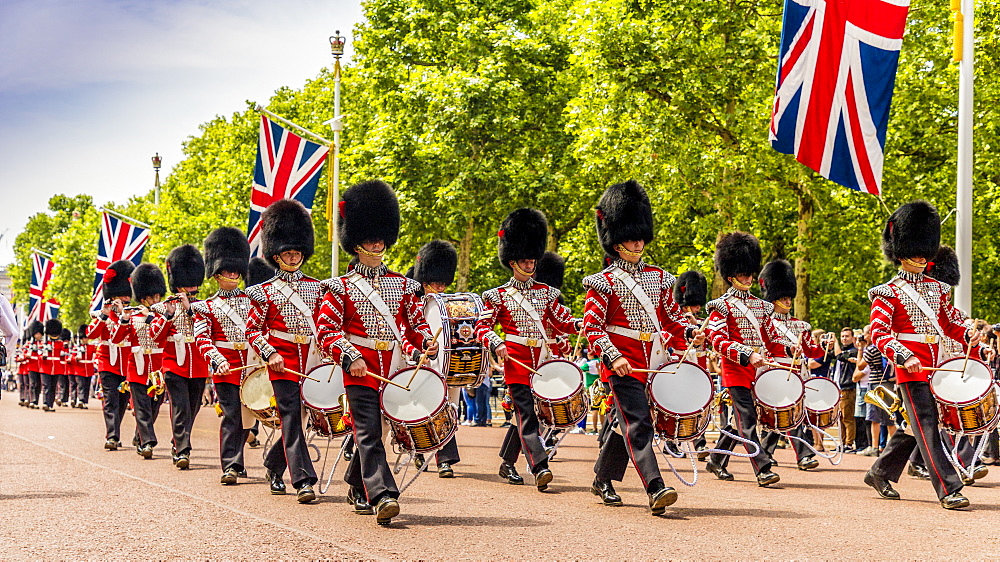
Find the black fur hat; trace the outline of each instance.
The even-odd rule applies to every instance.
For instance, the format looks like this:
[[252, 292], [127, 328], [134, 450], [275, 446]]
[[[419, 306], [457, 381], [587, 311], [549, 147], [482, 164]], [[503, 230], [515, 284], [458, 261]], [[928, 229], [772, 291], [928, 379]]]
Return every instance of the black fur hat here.
[[77, 337], [81, 339], [87, 338], [86, 337], [86, 333], [88, 326], [87, 324], [82, 324], [78, 326]]
[[65, 328], [63, 328], [61, 332], [60, 339], [64, 341], [69, 341], [72, 337], [72, 333], [69, 329]]
[[111, 264], [105, 271], [102, 282], [102, 294], [104, 300], [108, 300], [118, 297], [127, 297], [131, 298], [132, 292], [131, 286], [129, 280], [131, 274], [135, 268], [134, 264], [130, 261], [126, 260], [119, 260]]
[[276, 273], [275, 269], [271, 264], [271, 262], [260, 257], [256, 257], [249, 260], [247, 272], [245, 279], [245, 284], [247, 287], [265, 282], [274, 277]]
[[794, 269], [791, 263], [783, 259], [778, 259], [767, 263], [760, 272], [759, 282], [763, 292], [763, 300], [773, 302], [785, 297], [795, 298], [797, 294], [797, 287]]
[[410, 266], [404, 275], [404, 277], [411, 278], [409, 279], [414, 279], [415, 273], [415, 268], [414, 266]]
[[62, 323], [59, 319], [50, 319], [45, 322], [44, 327], [44, 331], [47, 336], [56, 337], [61, 336], [63, 328]]
[[607, 254], [616, 257], [620, 254], [614, 247], [619, 244], [628, 241], [642, 240], [647, 244], [653, 240], [654, 233], [653, 218], [650, 201], [644, 188], [633, 179], [626, 182], [615, 184], [607, 188], [600, 199], [596, 209], [596, 224], [599, 241]]
[[134, 269], [131, 275], [132, 294], [134, 301], [141, 301], [146, 298], [156, 295], [166, 296], [167, 292], [166, 285], [162, 271], [155, 265], [151, 263], [142, 263]]
[[298, 200], [284, 198], [273, 203], [265, 209], [261, 216], [263, 223], [261, 229], [261, 255], [275, 267], [279, 265], [272, 257], [285, 251], [296, 250], [303, 253], [303, 262], [309, 259], [314, 253], [314, 229], [310, 214]]
[[957, 254], [950, 246], [942, 245], [939, 250], [936, 256], [932, 261], [933, 265], [928, 267], [925, 271], [925, 274], [937, 280], [952, 286], [957, 286], [960, 282], [961, 278]]
[[198, 287], [204, 282], [205, 274], [205, 262], [199, 250], [194, 245], [186, 244], [172, 249], [166, 259], [166, 271], [171, 290], [175, 292], [181, 287]]
[[887, 259], [898, 265], [903, 258], [922, 257], [930, 261], [937, 255], [940, 245], [941, 220], [937, 210], [932, 204], [923, 200], [915, 200], [900, 207], [890, 216], [883, 231], [882, 240], [882, 250]]
[[674, 286], [674, 299], [679, 306], [704, 306], [707, 301], [707, 281], [705, 277], [701, 272], [694, 270], [689, 270], [679, 275]]
[[721, 235], [717, 243], [714, 259], [716, 269], [726, 282], [731, 285], [729, 278], [744, 274], [756, 277], [760, 269], [760, 264], [762, 256], [759, 240], [751, 234], [738, 231]]
[[209, 277], [213, 276], [223, 271], [228, 271], [238, 273], [245, 279], [248, 272], [248, 263], [250, 255], [250, 247], [246, 237], [241, 230], [231, 227], [221, 227], [212, 231], [204, 240], [205, 262], [205, 270]]
[[498, 232], [498, 254], [499, 260], [504, 267], [511, 269], [509, 262], [527, 259], [539, 260], [543, 256], [547, 242], [548, 229], [546, 217], [541, 211], [530, 208], [520, 208], [511, 212], [503, 221]]
[[458, 261], [458, 255], [454, 246], [449, 242], [442, 240], [433, 240], [421, 247], [416, 257], [412, 278], [421, 283], [442, 283], [446, 285], [453, 283]]
[[543, 255], [536, 263], [535, 270], [533, 277], [537, 281], [561, 290], [564, 281], [565, 269], [565, 259], [556, 253], [547, 251]]
[[341, 246], [349, 255], [357, 255], [356, 247], [365, 242], [381, 240], [387, 249], [397, 242], [400, 228], [400, 214], [398, 201], [392, 186], [381, 180], [370, 180], [353, 185], [342, 193], [339, 205], [340, 218], [338, 222], [338, 230]]
[[37, 320], [30, 322], [28, 329], [28, 334], [29, 338], [33, 337], [36, 334], [45, 334], [45, 327], [43, 323]]

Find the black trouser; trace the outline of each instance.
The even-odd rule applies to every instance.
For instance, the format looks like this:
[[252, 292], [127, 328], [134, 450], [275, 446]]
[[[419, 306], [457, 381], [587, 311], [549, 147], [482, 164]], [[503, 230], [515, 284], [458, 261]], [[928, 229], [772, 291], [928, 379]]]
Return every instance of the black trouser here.
[[148, 393], [149, 385], [138, 383], [129, 383], [138, 437], [140, 446], [150, 446], [155, 447], [157, 443], [154, 427], [163, 399], [163, 395], [150, 397]]
[[[283, 474], [287, 466], [290, 470], [290, 478], [294, 488], [299, 488], [306, 484], [315, 484], [317, 480], [303, 431], [299, 383], [295, 381], [281, 380], [272, 380], [271, 382], [281, 422], [281, 440], [276, 442], [268, 452], [264, 464], [266, 468], [277, 474]], [[352, 403], [352, 414], [354, 408]]]
[[[804, 422], [787, 433], [792, 437], [788, 438], [795, 452], [797, 462], [809, 458], [816, 456], [802, 440], [808, 440], [808, 436], [809, 432]], [[773, 459], [773, 455], [781, 436], [780, 432], [772, 431], [767, 431], [762, 438], [762, 443], [769, 457]], [[798, 439], [791, 438], [796, 436]]]
[[86, 405], [89, 403], [91, 376], [76, 376], [77, 383], [76, 388], [77, 388], [76, 401], [81, 404]]
[[[736, 419], [737, 427], [740, 437], [758, 445], [760, 450], [757, 455], [749, 458], [756, 475], [770, 471], [771, 465], [771, 459], [758, 437], [757, 428], [757, 414], [753, 395], [749, 388], [738, 386], [728, 387], [733, 404], [733, 414]], [[737, 440], [723, 433], [717, 442], [716, 449], [731, 451]], [[713, 453], [710, 458], [712, 463], [723, 467], [728, 465], [730, 456], [722, 453]], [[732, 424], [727, 421], [727, 425], [724, 429], [729, 433], [733, 432]], [[744, 443], [744, 448], [749, 452], [749, 445]]]
[[29, 377], [28, 384], [28, 388], [29, 394], [28, 399], [31, 404], [38, 405], [41, 391], [41, 373], [37, 371], [29, 371], [28, 376]]
[[67, 375], [68, 396], [66, 403], [73, 407], [78, 400], [79, 382], [79, 378], [74, 375]]
[[460, 456], [457, 444], [457, 431], [455, 436], [454, 434], [436, 453], [436, 461], [438, 465], [445, 463], [452, 465], [460, 462]]
[[345, 388], [354, 424], [353, 433], [356, 450], [346, 470], [344, 481], [354, 488], [364, 491], [368, 502], [374, 505], [383, 497], [399, 498], [399, 492], [386, 456], [386, 452], [382, 437], [382, 415], [378, 390], [359, 385], [347, 385]]
[[171, 419], [173, 451], [174, 455], [190, 454], [191, 448], [191, 432], [197, 415], [201, 407], [202, 397], [206, 383], [206, 377], [188, 378], [168, 372], [163, 376], [170, 399], [170, 415]]
[[19, 397], [22, 402], [29, 402], [31, 394], [30, 391], [30, 373], [18, 374]]
[[41, 398], [45, 406], [52, 408], [54, 405], [56, 393], [56, 375], [45, 373], [40, 373], [41, 391]]
[[915, 447], [919, 450], [922, 457], [926, 461], [931, 480], [939, 499], [962, 489], [963, 485], [955, 469], [946, 458], [943, 450], [935, 401], [930, 391], [929, 382], [908, 382], [897, 385], [897, 390], [912, 423], [911, 429], [915, 435], [908, 435], [898, 430], [889, 441], [883, 452], [871, 467], [871, 472], [876, 476], [897, 483], [900, 476]]
[[220, 455], [221, 463], [223, 471], [232, 468], [240, 472], [245, 471], [244, 456], [244, 448], [250, 429], [243, 429], [240, 395], [240, 385], [231, 383], [215, 382], [215, 388], [223, 414], [220, 425]]
[[597, 479], [603, 481], [614, 480], [619, 481], [623, 479], [630, 457], [646, 491], [651, 490], [658, 482], [662, 486], [663, 480], [659, 470], [653, 443], [654, 432], [645, 384], [632, 376], [615, 376], [609, 378], [618, 421], [618, 426], [622, 434], [610, 432], [606, 435], [594, 468]]
[[540, 424], [534, 408], [534, 398], [529, 385], [517, 383], [508, 384], [508, 389], [513, 407], [516, 423], [509, 427], [500, 451], [500, 457], [507, 463], [514, 466], [523, 448], [533, 475], [548, 467], [548, 456], [539, 436]]
[[58, 383], [59, 393], [58, 391], [59, 398], [62, 404], [68, 404], [70, 400], [70, 376], [66, 374], [59, 375], [54, 375]]
[[985, 436], [987, 443], [983, 451], [983, 456], [991, 458], [995, 464], [1000, 456], [1000, 431], [994, 429]]
[[103, 395], [103, 411], [106, 428], [106, 439], [114, 439], [120, 441], [120, 428], [128, 403], [128, 396], [117, 389], [125, 381], [125, 377], [109, 372], [101, 372], [99, 376]]

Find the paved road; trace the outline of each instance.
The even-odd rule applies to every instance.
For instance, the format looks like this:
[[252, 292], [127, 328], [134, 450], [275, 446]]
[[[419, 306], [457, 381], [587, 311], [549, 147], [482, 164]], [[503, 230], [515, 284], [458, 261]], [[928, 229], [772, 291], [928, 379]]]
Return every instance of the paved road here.
[[[170, 464], [166, 415], [156, 425], [161, 444], [152, 460], [143, 460], [131, 450], [103, 451], [103, 422], [96, 402], [86, 411], [61, 408], [54, 414], [17, 407], [15, 394], [4, 393], [0, 408], [0, 559], [156, 558], [247, 559], [298, 558], [389, 559], [750, 558], [1000, 558], [1000, 469], [966, 492], [974, 504], [968, 511], [948, 512], [939, 507], [929, 483], [905, 477], [898, 487], [903, 501], [881, 500], [860, 481], [872, 459], [848, 455], [839, 467], [824, 466], [808, 473], [795, 470], [791, 450], [777, 451], [782, 482], [769, 490], [756, 487], [748, 462], [736, 459], [730, 464], [737, 481], [721, 482], [703, 472], [695, 488], [683, 487], [667, 472], [667, 483], [679, 489], [680, 499], [661, 517], [651, 517], [634, 471], [617, 487], [627, 505], [617, 508], [603, 507], [589, 491], [596, 449], [593, 436], [568, 435], [552, 467], [555, 477], [549, 492], [539, 493], [531, 484], [517, 487], [499, 482], [497, 452], [505, 429], [461, 427], [459, 437], [463, 460], [451, 481], [426, 473], [403, 495], [401, 513], [390, 527], [378, 527], [371, 516], [355, 515], [344, 500], [343, 463], [330, 492], [313, 505], [297, 505], [293, 495], [270, 497], [261, 466], [261, 449], [248, 450], [250, 478], [231, 488], [219, 485], [217, 418], [211, 409], [203, 410], [196, 423], [192, 469], [181, 473]], [[134, 425], [130, 415], [123, 426], [123, 435], [131, 435]]]

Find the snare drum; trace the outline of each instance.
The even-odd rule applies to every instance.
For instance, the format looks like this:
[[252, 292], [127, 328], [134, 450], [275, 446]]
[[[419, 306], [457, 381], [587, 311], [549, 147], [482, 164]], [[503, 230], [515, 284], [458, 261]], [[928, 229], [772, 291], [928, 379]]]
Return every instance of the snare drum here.
[[821, 429], [826, 429], [838, 423], [840, 415], [839, 405], [840, 401], [840, 391], [838, 385], [829, 379], [821, 377], [813, 377], [804, 382], [805, 395], [804, 401], [808, 423]]
[[343, 372], [341, 366], [331, 363], [324, 363], [312, 368], [307, 374], [319, 381], [306, 378], [302, 379], [300, 391], [302, 402], [305, 407], [310, 419], [310, 426], [315, 430], [317, 434], [326, 437], [334, 437], [348, 433], [351, 429], [345, 426], [342, 421], [344, 410], [341, 400], [346, 393], [343, 378]]
[[557, 359], [544, 362], [536, 368], [537, 374], [531, 374], [531, 391], [535, 398], [535, 409], [539, 420], [550, 427], [565, 428], [578, 424], [586, 415], [590, 407], [589, 398], [584, 388], [584, 376], [582, 370], [572, 362]]
[[[447, 401], [447, 387], [442, 376], [437, 371], [423, 366], [409, 385], [409, 391], [386, 383], [380, 391], [380, 402], [381, 408], [390, 426], [394, 441], [405, 450], [420, 453], [433, 451], [445, 445], [457, 430], [458, 422], [457, 408]], [[404, 386], [414, 374], [416, 367], [410, 367], [399, 370], [388, 378]]]
[[804, 396], [804, 385], [802, 380], [795, 374], [784, 368], [771, 368], [761, 372], [756, 379], [752, 390], [758, 415], [758, 423], [766, 429], [781, 432], [787, 432], [799, 426], [805, 417]]
[[647, 391], [655, 434], [664, 439], [672, 441], [695, 441], [703, 435], [712, 417], [711, 408], [714, 397], [714, 385], [710, 375], [697, 364], [670, 362], [660, 367], [658, 372], [650, 374], [647, 385]]
[[474, 293], [457, 293], [455, 294], [430, 294], [425, 296], [424, 315], [432, 334], [442, 329], [439, 339], [440, 350], [437, 358], [431, 361], [431, 365], [444, 375], [448, 386], [478, 386], [482, 384], [487, 370], [487, 356], [482, 345], [475, 337], [475, 325], [483, 306], [480, 296]]
[[274, 404], [274, 392], [266, 368], [261, 367], [252, 371], [242, 379], [240, 387], [240, 400], [262, 424], [272, 428], [280, 428], [280, 417]]
[[[930, 379], [930, 387], [936, 401], [940, 424], [949, 431], [969, 435], [978, 435], [989, 432], [995, 427], [1000, 419], [997, 400], [997, 392], [989, 366], [977, 359], [969, 359], [967, 365], [965, 358], [955, 358], [942, 363], [939, 367], [956, 371], [936, 371]], [[964, 372], [960, 372], [964, 365]]]

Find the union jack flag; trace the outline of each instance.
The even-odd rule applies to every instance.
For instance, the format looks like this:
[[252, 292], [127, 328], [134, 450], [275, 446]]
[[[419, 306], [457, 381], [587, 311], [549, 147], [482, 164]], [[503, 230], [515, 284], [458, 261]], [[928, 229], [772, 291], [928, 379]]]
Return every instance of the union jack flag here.
[[45, 299], [44, 294], [51, 280], [55, 264], [52, 260], [36, 252], [32, 252], [32, 271], [29, 294], [29, 311], [27, 321], [29, 322], [37, 320], [43, 322], [58, 316], [59, 304], [55, 299]]
[[261, 213], [272, 203], [283, 198], [294, 198], [311, 210], [319, 179], [319, 173], [328, 154], [329, 147], [303, 139], [261, 115], [259, 142], [251, 196], [247, 234], [251, 249], [251, 257], [257, 257], [260, 252]]
[[909, 0], [785, 0], [776, 90], [769, 132], [772, 147], [780, 152], [795, 155], [798, 161], [828, 179], [846, 187], [881, 196], [884, 149], [891, 99], [909, 4]]
[[101, 232], [99, 241], [94, 284], [94, 293], [91, 303], [91, 312], [98, 312], [103, 305], [103, 293], [101, 285], [105, 271], [111, 263], [121, 260], [129, 260], [136, 265], [140, 264], [145, 246], [150, 237], [150, 230], [131, 224], [108, 213], [102, 213]]

